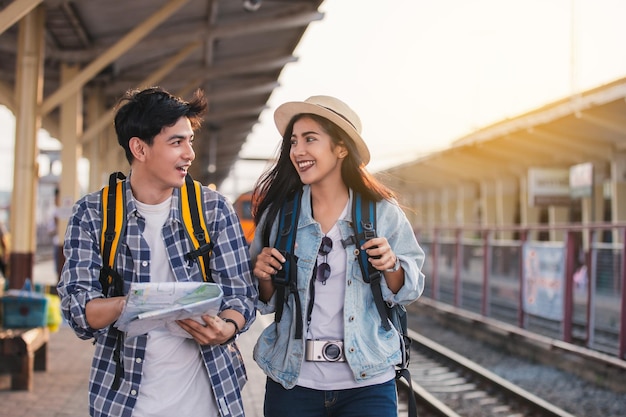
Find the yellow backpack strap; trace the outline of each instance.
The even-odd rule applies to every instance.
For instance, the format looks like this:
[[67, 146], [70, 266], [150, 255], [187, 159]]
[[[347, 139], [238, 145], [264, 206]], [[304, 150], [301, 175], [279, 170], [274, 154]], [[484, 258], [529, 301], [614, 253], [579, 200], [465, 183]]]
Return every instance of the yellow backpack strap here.
[[188, 173], [185, 180], [185, 183], [181, 189], [180, 208], [185, 229], [194, 249], [187, 254], [186, 258], [191, 261], [200, 258], [198, 262], [205, 282], [213, 282], [209, 264], [209, 260], [212, 253], [212, 245], [205, 220], [204, 211], [204, 206], [202, 194], [202, 186], [198, 181], [194, 181]]
[[124, 232], [125, 218], [125, 198], [123, 188], [123, 181], [126, 177], [120, 171], [110, 174], [109, 185], [104, 187], [101, 192], [102, 204], [101, 252], [103, 263], [100, 273], [99, 279], [102, 286], [104, 295], [108, 297], [110, 288], [113, 284], [114, 292], [112, 295], [123, 295], [123, 284], [122, 277], [116, 272], [114, 267], [116, 255], [120, 239]]

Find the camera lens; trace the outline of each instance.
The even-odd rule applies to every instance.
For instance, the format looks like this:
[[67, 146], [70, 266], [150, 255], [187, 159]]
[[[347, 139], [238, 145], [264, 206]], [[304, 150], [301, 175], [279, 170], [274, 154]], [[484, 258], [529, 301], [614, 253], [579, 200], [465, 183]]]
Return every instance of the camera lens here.
[[334, 343], [327, 343], [323, 348], [322, 352], [324, 356], [327, 361], [336, 361], [340, 359], [342, 355], [342, 350], [340, 346]]

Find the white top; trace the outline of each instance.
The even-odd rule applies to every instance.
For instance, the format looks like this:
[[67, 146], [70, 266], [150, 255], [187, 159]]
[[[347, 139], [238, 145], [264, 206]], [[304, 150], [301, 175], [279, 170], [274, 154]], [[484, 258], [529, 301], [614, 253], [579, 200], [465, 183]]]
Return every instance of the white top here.
[[[347, 256], [341, 242], [342, 238], [336, 223], [326, 235], [333, 240], [332, 250], [327, 256], [319, 255], [317, 261], [318, 265], [324, 262], [329, 263], [331, 270], [330, 276], [324, 284], [316, 280], [314, 284], [315, 298], [310, 323], [307, 330], [306, 339], [335, 340], [343, 340], [344, 329], [343, 314], [343, 308], [346, 286], [346, 270]], [[357, 383], [349, 366], [346, 362], [329, 362], [307, 361], [305, 356], [296, 385], [319, 390], [336, 390], [363, 387], [363, 383]], [[368, 380], [368, 385], [383, 383], [394, 377], [394, 371], [390, 367], [390, 371], [378, 377]], [[348, 203], [339, 217], [346, 217], [348, 210]], [[309, 306], [303, 306], [306, 310]]]
[[[151, 417], [192, 416], [197, 414], [197, 410], [203, 410], [203, 415], [219, 416], [208, 374], [201, 357], [199, 346], [195, 340], [173, 335], [168, 330], [156, 330], [149, 332], [141, 385], [132, 417]], [[137, 209], [147, 222], [143, 235], [150, 248], [151, 254], [151, 282], [174, 282], [175, 277], [170, 266], [166, 252], [166, 247], [161, 235], [161, 229], [169, 214], [171, 198], [157, 205], [147, 205], [137, 201]]]

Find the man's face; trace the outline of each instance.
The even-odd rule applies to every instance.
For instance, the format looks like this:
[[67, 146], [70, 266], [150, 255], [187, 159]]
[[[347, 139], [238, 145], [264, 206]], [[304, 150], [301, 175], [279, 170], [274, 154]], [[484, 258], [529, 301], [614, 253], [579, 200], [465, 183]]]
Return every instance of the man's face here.
[[[143, 142], [142, 154], [138, 157], [141, 181], [141, 187], [150, 187], [155, 193], [167, 192], [171, 195], [171, 189], [181, 187], [184, 183], [185, 177], [192, 162], [195, 158], [193, 147], [194, 134], [189, 120], [185, 117], [181, 117], [174, 125], [164, 128], [154, 139], [152, 145], [148, 146]], [[133, 176], [135, 171], [133, 166]]]

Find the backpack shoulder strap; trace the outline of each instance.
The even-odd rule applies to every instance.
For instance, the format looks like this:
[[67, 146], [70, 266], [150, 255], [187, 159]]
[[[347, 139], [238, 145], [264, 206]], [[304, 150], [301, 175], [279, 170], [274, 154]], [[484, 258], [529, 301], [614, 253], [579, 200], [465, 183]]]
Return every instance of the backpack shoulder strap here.
[[101, 253], [103, 264], [100, 273], [99, 279], [105, 296], [109, 295], [109, 289], [113, 286], [114, 290], [113, 295], [123, 295], [123, 284], [122, 277], [116, 272], [114, 267], [116, 255], [118, 249], [120, 238], [125, 233], [125, 197], [123, 188], [123, 184], [125, 177], [123, 173], [119, 172], [113, 172], [109, 178], [109, 184], [101, 190], [102, 212]]
[[376, 220], [376, 202], [365, 199], [358, 193], [354, 192], [352, 208], [352, 221], [358, 253], [358, 258], [362, 273], [365, 282], [369, 282], [373, 295], [377, 310], [381, 319], [381, 324], [387, 331], [391, 330], [385, 303], [382, 296], [382, 292], [380, 284], [383, 274], [369, 263], [366, 251], [359, 249], [366, 241], [376, 237], [376, 232], [375, 228]]
[[286, 260], [282, 268], [271, 278], [276, 289], [277, 300], [275, 315], [275, 321], [279, 323], [282, 317], [284, 302], [285, 304], [290, 293], [294, 294], [296, 306], [296, 324], [295, 339], [301, 339], [303, 329], [300, 299], [297, 290], [297, 258], [294, 253], [302, 191], [298, 190], [292, 197], [286, 200], [280, 210], [278, 230], [274, 247], [278, 249]]
[[200, 182], [193, 180], [189, 174], [185, 177], [185, 184], [181, 187], [180, 208], [185, 229], [194, 249], [186, 254], [186, 258], [192, 261], [200, 257], [199, 263], [203, 276], [205, 282], [213, 282], [210, 269], [209, 260], [212, 253], [213, 245], [210, 238], [207, 227], [204, 214], [204, 200], [202, 197], [202, 186]]
[[[405, 307], [401, 305], [387, 306], [383, 299], [380, 284], [382, 273], [374, 268], [368, 261], [366, 251], [359, 251], [359, 262], [365, 282], [369, 281], [375, 302], [383, 327], [387, 330], [391, 330], [390, 321], [399, 333], [402, 359], [396, 370], [396, 379], [404, 378], [412, 391], [412, 381], [408, 367], [410, 358], [410, 348], [411, 340], [407, 334], [407, 320]], [[353, 200], [352, 215], [356, 243], [358, 249], [366, 241], [376, 236], [376, 202], [365, 199], [355, 191]], [[408, 413], [409, 417], [417, 417], [417, 407], [415, 397], [410, 395]]]

